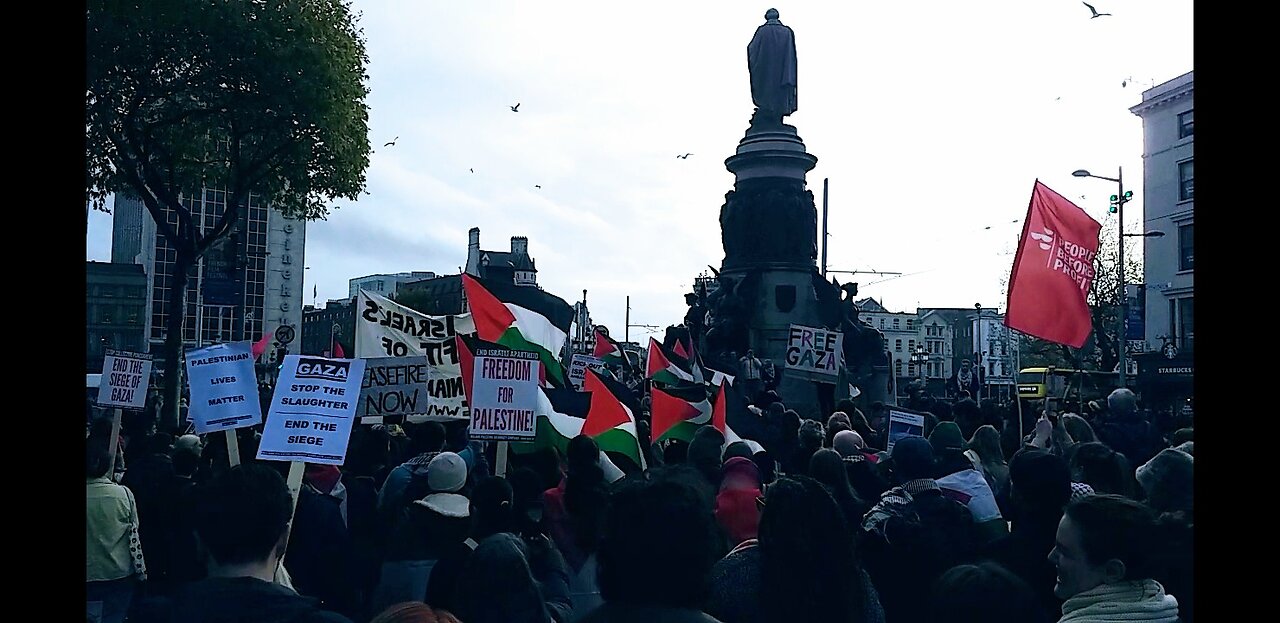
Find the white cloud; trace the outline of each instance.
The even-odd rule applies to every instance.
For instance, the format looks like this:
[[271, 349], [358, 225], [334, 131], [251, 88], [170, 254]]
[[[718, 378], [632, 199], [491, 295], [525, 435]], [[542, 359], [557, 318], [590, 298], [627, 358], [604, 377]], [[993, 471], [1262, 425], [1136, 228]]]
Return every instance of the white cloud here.
[[[586, 287], [594, 318], [622, 332], [626, 295], [632, 295], [632, 322], [665, 326], [683, 318], [683, 297], [695, 275], [723, 259], [717, 215], [734, 178], [722, 166], [746, 128], [751, 111], [745, 48], [766, 7], [727, 1], [634, 3], [562, 2], [553, 5], [507, 1], [460, 3], [357, 0], [368, 41], [372, 155], [367, 195], [309, 227], [307, 289], [319, 282], [322, 298], [345, 296], [347, 279], [369, 273], [417, 270], [454, 271], [465, 262], [466, 230], [478, 225], [486, 249], [505, 249], [510, 235], [527, 235], [543, 287], [572, 302]], [[994, 0], [983, 5], [928, 0], [914, 3], [798, 3], [777, 8], [797, 36], [800, 110], [789, 119], [820, 163], [808, 178], [821, 215], [822, 178], [830, 177], [831, 268], [920, 273], [897, 278], [857, 275], [864, 295], [882, 298], [888, 307], [1002, 305], [999, 284], [1012, 262], [1012, 245], [1036, 178], [1104, 218], [1108, 183], [1069, 176], [1078, 167], [1106, 175], [1122, 165], [1133, 180], [1141, 179], [1142, 121], [1128, 112], [1149, 85], [1176, 77], [1192, 69], [1192, 1], [1133, 0], [1095, 7], [1115, 15], [1093, 20], [1081, 4]], [[103, 249], [101, 220], [91, 221], [89, 256]], [[397, 146], [380, 147], [399, 134]]]

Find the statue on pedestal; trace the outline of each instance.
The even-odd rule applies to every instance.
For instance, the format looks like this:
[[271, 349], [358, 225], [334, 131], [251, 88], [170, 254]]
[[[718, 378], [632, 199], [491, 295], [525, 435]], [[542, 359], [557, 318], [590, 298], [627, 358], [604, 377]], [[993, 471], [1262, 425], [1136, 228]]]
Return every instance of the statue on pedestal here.
[[771, 126], [781, 127], [783, 118], [797, 111], [797, 65], [794, 32], [780, 22], [778, 10], [770, 8], [765, 15], [766, 23], [758, 27], [748, 47], [748, 62], [753, 103], [757, 106], [751, 122], [752, 127]]

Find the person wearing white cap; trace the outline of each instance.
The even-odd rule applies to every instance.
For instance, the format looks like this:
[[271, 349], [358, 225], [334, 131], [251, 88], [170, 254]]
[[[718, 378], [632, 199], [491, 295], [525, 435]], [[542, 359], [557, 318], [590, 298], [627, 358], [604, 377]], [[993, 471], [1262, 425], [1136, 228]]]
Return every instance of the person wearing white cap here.
[[467, 481], [466, 463], [457, 453], [441, 452], [427, 463], [426, 480], [429, 491], [423, 496], [412, 501], [401, 513], [388, 542], [390, 547], [382, 566], [380, 581], [373, 594], [371, 608], [375, 613], [402, 601], [424, 601], [433, 569], [443, 559], [463, 556], [471, 526], [470, 501], [461, 493]]

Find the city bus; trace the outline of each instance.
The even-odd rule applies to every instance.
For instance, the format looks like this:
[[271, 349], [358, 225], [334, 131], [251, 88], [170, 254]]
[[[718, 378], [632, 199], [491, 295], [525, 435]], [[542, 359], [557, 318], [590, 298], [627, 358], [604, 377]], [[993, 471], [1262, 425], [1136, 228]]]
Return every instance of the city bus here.
[[1022, 400], [1062, 399], [1079, 404], [1092, 400], [1105, 399], [1111, 391], [1117, 387], [1119, 379], [1117, 372], [1108, 372], [1048, 367], [1024, 368], [1019, 371], [1017, 381], [1018, 396]]

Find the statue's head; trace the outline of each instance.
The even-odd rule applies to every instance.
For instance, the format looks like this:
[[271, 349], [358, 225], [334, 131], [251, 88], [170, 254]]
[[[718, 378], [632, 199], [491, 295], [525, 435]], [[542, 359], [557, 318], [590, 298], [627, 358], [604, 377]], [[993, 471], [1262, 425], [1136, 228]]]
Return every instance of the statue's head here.
[[686, 304], [691, 305], [696, 304], [698, 297], [698, 295], [694, 293], [685, 293], [685, 298]]
[[765, 15], [765, 20], [779, 20], [779, 12], [774, 8], [770, 8]]

